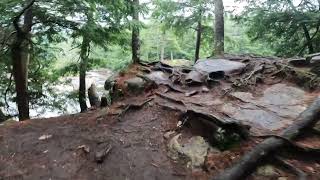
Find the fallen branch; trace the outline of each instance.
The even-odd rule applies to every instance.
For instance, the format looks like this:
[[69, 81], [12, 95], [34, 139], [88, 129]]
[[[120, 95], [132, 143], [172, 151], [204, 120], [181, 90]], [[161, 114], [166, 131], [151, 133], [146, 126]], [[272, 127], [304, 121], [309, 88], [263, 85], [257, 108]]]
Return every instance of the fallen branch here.
[[133, 103], [125, 105], [125, 107], [122, 111], [122, 112], [118, 114], [118, 120], [121, 121], [121, 119], [125, 113], [126, 113], [130, 110], [132, 109], [137, 110], [135, 109], [140, 109], [146, 104], [153, 100], [153, 98], [150, 98], [141, 103]]
[[[237, 163], [232, 167], [230, 169], [226, 170], [217, 176], [212, 179], [216, 180], [237, 180], [244, 179], [252, 173], [262, 163], [266, 162], [269, 157], [276, 154], [277, 150], [284, 147], [288, 143], [284, 139], [272, 137], [265, 140], [261, 143], [256, 146], [252, 151], [248, 153]], [[301, 113], [299, 117], [295, 121], [295, 122], [281, 133], [280, 136], [286, 139], [292, 140], [296, 139], [299, 135], [303, 134], [305, 130], [311, 129], [320, 119], [320, 97], [318, 97], [305, 111]]]

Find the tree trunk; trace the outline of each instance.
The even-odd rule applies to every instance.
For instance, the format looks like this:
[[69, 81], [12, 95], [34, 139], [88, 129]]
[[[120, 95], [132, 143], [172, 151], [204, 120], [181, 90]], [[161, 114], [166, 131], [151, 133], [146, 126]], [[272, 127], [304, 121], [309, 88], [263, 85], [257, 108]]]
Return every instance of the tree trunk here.
[[215, 3], [215, 32], [214, 53], [216, 56], [220, 56], [224, 54], [224, 9], [223, 0], [216, 0]]
[[88, 111], [87, 110], [86, 95], [86, 75], [88, 60], [88, 56], [90, 45], [90, 40], [85, 36], [83, 36], [83, 41], [81, 45], [80, 60], [81, 58], [80, 64], [79, 87], [79, 100], [81, 111], [82, 112]]
[[269, 159], [273, 157], [278, 150], [283, 147], [288, 143], [283, 139], [293, 140], [303, 133], [307, 131], [315, 125], [319, 121], [320, 113], [320, 96], [313, 103], [313, 104], [300, 114], [300, 116], [294, 121], [295, 122], [282, 132], [280, 136], [284, 139], [274, 137], [269, 138], [265, 140], [248, 153], [236, 164], [231, 168], [225, 171], [213, 179], [216, 180], [230, 180], [245, 179], [249, 175], [259, 166], [264, 163]]
[[301, 25], [303, 29], [307, 43], [308, 44], [309, 54], [313, 54], [315, 52], [313, 47], [312, 40], [312, 39], [305, 23], [302, 23]]
[[133, 63], [139, 63], [140, 61], [140, 36], [140, 31], [138, 26], [139, 18], [139, 0], [133, 0], [132, 3], [132, 18], [134, 22], [134, 24], [132, 30], [132, 55]]
[[160, 49], [161, 47], [160, 54], [160, 59], [162, 62], [165, 58], [165, 51], [166, 39], [165, 34], [166, 36], [166, 32], [164, 29], [162, 32], [160, 45], [161, 45]]
[[0, 123], [6, 120], [7, 118], [4, 113], [3, 113], [1, 109], [0, 110]]
[[160, 60], [163, 61], [164, 60], [164, 56], [165, 50], [164, 42], [163, 41], [161, 47]]
[[[200, 54], [201, 38], [202, 34], [202, 22], [201, 18], [200, 18], [198, 22], [197, 28], [196, 32], [197, 31], [196, 45], [195, 54], [195, 62], [197, 62], [199, 60]], [[201, 16], [201, 12], [200, 15]]]
[[20, 16], [16, 17], [14, 21], [14, 26], [17, 32], [16, 34], [16, 38], [11, 48], [11, 54], [13, 69], [13, 73], [15, 84], [16, 93], [17, 98], [16, 100], [18, 108], [19, 114], [19, 120], [21, 121], [25, 120], [30, 119], [29, 112], [29, 107], [28, 84], [28, 67], [30, 59], [30, 47], [31, 35], [33, 16], [32, 9], [31, 7], [34, 1], [28, 1], [28, 8], [24, 10], [23, 14], [24, 18], [23, 28], [19, 27]]
[[[309, 54], [313, 54], [315, 52], [313, 46], [312, 42], [312, 38], [311, 37], [308, 29], [307, 28], [306, 23], [302, 22], [300, 25], [302, 28], [304, 32], [305, 37], [307, 46], [308, 46], [309, 52]], [[287, 0], [287, 1], [294, 12], [299, 13], [297, 14], [301, 14], [296, 8], [292, 2], [291, 0]]]

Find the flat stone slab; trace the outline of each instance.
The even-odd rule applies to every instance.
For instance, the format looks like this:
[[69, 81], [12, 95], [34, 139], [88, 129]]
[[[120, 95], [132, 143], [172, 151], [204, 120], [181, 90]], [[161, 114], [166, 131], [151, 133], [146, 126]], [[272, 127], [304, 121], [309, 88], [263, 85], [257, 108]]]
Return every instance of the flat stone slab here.
[[221, 71], [226, 73], [227, 74], [234, 73], [240, 71], [245, 68], [246, 65], [244, 63], [232, 61], [224, 59], [207, 59], [203, 60], [199, 60], [194, 66], [195, 70], [206, 73], [221, 72]]
[[254, 97], [252, 93], [248, 92], [237, 92], [231, 93], [231, 97], [232, 97], [241, 101], [241, 103], [237, 103], [231, 102], [226, 104], [222, 106], [222, 111], [230, 116], [235, 119], [249, 125], [253, 127], [253, 131], [257, 130], [276, 131], [282, 129], [286, 127], [292, 123], [294, 119], [298, 117], [300, 113], [304, 111], [308, 106], [311, 97], [304, 91], [298, 88], [286, 85], [287, 84], [276, 84], [266, 89], [260, 97]]

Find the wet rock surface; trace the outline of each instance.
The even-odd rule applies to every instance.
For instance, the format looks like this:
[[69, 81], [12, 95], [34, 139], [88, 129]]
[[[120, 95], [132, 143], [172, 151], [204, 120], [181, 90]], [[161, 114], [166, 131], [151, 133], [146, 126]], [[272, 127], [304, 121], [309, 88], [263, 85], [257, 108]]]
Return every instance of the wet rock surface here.
[[194, 67], [197, 71], [202, 72], [210, 73], [217, 72], [221, 71], [227, 73], [227, 74], [230, 73], [238, 72], [244, 69], [246, 65], [240, 62], [237, 62], [224, 59], [207, 59], [205, 60], [199, 60], [194, 66]]
[[299, 88], [284, 84], [277, 84], [270, 87], [263, 91], [262, 96], [254, 97], [252, 93], [248, 92], [235, 92], [230, 94], [230, 96], [236, 99], [241, 101], [241, 103], [228, 103], [224, 105], [222, 109], [225, 113], [229, 115], [235, 119], [246, 122], [254, 127], [258, 129], [264, 129], [270, 131], [276, 131], [288, 126], [298, 115], [306, 109], [309, 103], [310, 99], [306, 94], [306, 92]]

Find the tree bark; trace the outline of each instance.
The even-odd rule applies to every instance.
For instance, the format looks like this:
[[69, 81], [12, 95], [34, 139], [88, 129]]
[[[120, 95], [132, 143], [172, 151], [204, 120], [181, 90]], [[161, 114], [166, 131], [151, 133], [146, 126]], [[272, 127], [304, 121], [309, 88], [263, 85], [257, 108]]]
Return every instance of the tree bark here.
[[[197, 62], [199, 60], [200, 54], [201, 38], [202, 34], [202, 22], [201, 18], [200, 18], [198, 22], [197, 28], [196, 32], [197, 31], [196, 45], [195, 54], [195, 62]], [[201, 12], [200, 15], [201, 16]]]
[[162, 62], [165, 58], [165, 49], [166, 37], [165, 39], [166, 32], [164, 29], [162, 32], [160, 46], [161, 44], [160, 55], [160, 59]]
[[224, 9], [223, 0], [216, 0], [215, 3], [215, 32], [214, 53], [216, 56], [220, 56], [224, 54]]
[[283, 139], [293, 140], [303, 133], [307, 131], [311, 128], [319, 121], [320, 113], [320, 97], [318, 97], [305, 111], [301, 113], [299, 117], [296, 119], [294, 123], [282, 132], [280, 136], [284, 139], [273, 137], [269, 138], [265, 140], [254, 148], [251, 152], [247, 153], [240, 161], [231, 168], [225, 171], [213, 179], [216, 180], [232, 180], [245, 179], [249, 175], [260, 165], [268, 160], [271, 156], [275, 154], [277, 150], [285, 146], [288, 143]]
[[80, 59], [80, 68], [79, 83], [79, 102], [81, 110], [81, 112], [85, 112], [88, 109], [86, 101], [87, 98], [86, 93], [86, 75], [88, 60], [88, 56], [90, 45], [90, 40], [85, 36], [83, 36], [83, 41], [81, 45]]
[[141, 44], [140, 39], [140, 30], [137, 24], [139, 21], [139, 0], [132, 0], [132, 18], [134, 22], [134, 24], [132, 30], [132, 55], [133, 63], [139, 63], [140, 61], [140, 48]]
[[7, 118], [4, 113], [3, 113], [1, 109], [0, 110], [0, 123], [6, 120]]
[[313, 47], [312, 40], [312, 39], [305, 23], [302, 23], [301, 25], [303, 29], [307, 43], [308, 44], [309, 54], [311, 54], [315, 52]]
[[[300, 22], [300, 25], [302, 28], [305, 36], [306, 42], [307, 45], [309, 50], [309, 54], [311, 54], [315, 52], [313, 46], [312, 42], [312, 38], [311, 37], [308, 29], [307, 28], [306, 23], [302, 22], [301, 24]], [[301, 14], [296, 8], [292, 2], [291, 0], [287, 0], [287, 3], [288, 1], [290, 7], [291, 7], [293, 11], [301, 15]]]
[[[21, 121], [25, 120], [30, 119], [29, 112], [29, 107], [28, 84], [28, 67], [30, 59], [30, 48], [31, 34], [33, 18], [32, 7], [34, 1], [28, 1], [26, 6], [20, 14], [15, 18], [13, 23], [16, 30], [16, 38], [13, 43], [11, 47], [11, 54], [13, 69], [13, 73], [15, 84], [16, 93], [17, 99], [16, 98], [19, 114], [19, 120]], [[22, 28], [20, 27], [19, 22], [22, 15], [24, 16], [24, 20]]]

